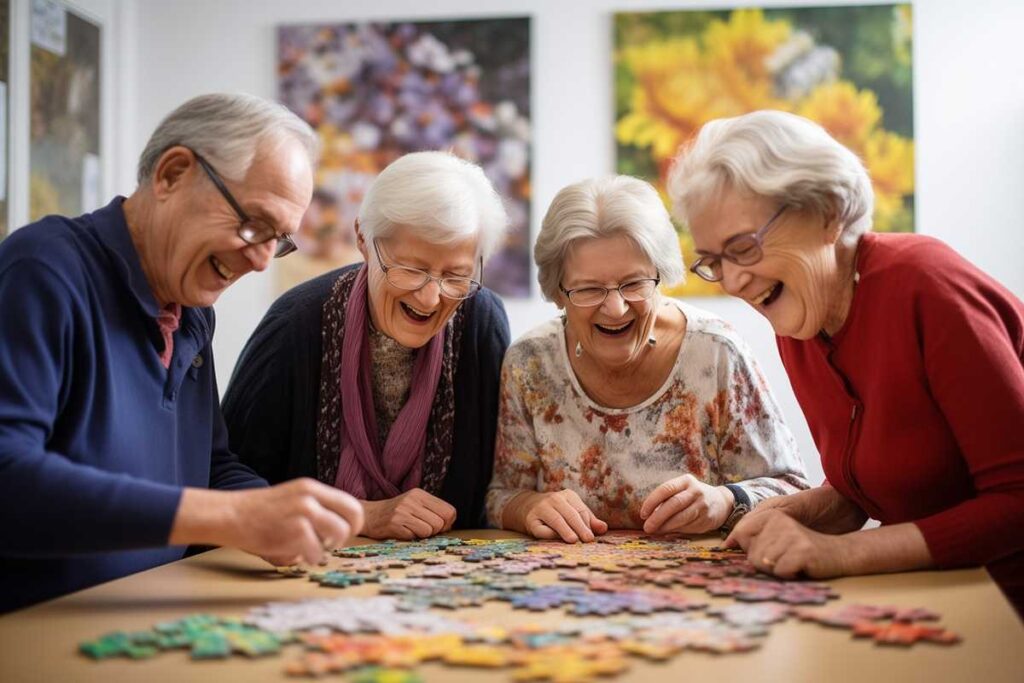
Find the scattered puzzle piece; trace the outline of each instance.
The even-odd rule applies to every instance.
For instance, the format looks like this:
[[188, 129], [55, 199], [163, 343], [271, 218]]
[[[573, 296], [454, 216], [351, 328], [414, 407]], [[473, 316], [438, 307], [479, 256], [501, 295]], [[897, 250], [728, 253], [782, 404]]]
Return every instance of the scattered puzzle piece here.
[[945, 645], [955, 644], [961, 640], [958, 635], [943, 628], [905, 622], [880, 623], [872, 622], [861, 622], [853, 626], [854, 637], [869, 637], [879, 644], [909, 646], [921, 641]]

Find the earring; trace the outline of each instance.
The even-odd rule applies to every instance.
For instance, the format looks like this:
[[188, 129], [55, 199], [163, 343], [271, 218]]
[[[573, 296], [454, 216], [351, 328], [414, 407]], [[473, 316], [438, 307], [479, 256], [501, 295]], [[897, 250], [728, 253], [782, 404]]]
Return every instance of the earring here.
[[654, 347], [657, 343], [656, 339], [653, 335], [648, 338], [647, 342], [650, 347]]
[[575, 355], [577, 358], [581, 357], [582, 353], [582, 347], [580, 342], [578, 341], [575, 347]]

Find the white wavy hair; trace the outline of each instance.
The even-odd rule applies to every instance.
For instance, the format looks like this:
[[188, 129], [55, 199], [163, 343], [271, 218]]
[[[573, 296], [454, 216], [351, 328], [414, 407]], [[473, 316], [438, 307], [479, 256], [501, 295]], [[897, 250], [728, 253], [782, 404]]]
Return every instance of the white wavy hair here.
[[554, 198], [543, 220], [534, 251], [542, 295], [549, 301], [558, 301], [566, 254], [573, 243], [579, 240], [625, 235], [635, 243], [656, 268], [663, 284], [677, 284], [686, 278], [677, 234], [662, 200], [651, 185], [637, 178], [621, 175], [583, 180], [563, 188]]
[[843, 227], [842, 239], [848, 244], [855, 243], [863, 233], [871, 229], [874, 197], [869, 176], [861, 160], [851, 151], [832, 138], [821, 126], [803, 117], [779, 111], [763, 110], [731, 118], [718, 119], [705, 124], [694, 138], [679, 150], [669, 174], [667, 186], [676, 218], [685, 225], [702, 204], [726, 188], [769, 198], [795, 208], [806, 208], [838, 218]]
[[480, 167], [447, 152], [425, 151], [406, 154], [388, 165], [377, 177], [368, 190], [361, 205], [358, 217], [361, 231], [366, 241], [387, 236], [400, 226], [407, 228], [419, 237], [434, 244], [450, 244], [478, 236], [478, 254], [486, 262], [502, 244], [508, 225], [508, 216], [500, 197]]

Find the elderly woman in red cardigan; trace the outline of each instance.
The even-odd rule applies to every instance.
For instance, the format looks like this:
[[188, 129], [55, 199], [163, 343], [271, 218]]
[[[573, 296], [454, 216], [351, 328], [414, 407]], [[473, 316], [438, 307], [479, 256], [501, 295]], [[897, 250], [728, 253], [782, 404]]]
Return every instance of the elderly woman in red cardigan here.
[[[743, 547], [757, 568], [784, 577], [817, 577], [984, 565], [1020, 612], [1024, 604], [1024, 305], [1016, 296], [938, 240], [921, 235], [870, 233], [873, 202], [871, 182], [860, 160], [811, 121], [783, 112], [763, 111], [708, 123], [677, 157], [668, 182], [677, 215], [693, 234], [697, 257], [690, 270], [744, 300], [769, 320], [776, 334], [781, 357], [821, 455], [826, 481], [821, 487], [765, 500], [733, 530], [726, 543]], [[861, 529], [869, 516], [882, 522], [881, 528]]]

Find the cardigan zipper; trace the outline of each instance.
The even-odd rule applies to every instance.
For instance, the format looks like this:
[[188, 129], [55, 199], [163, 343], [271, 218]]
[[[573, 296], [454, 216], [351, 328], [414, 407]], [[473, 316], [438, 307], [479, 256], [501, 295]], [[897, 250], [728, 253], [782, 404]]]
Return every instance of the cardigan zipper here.
[[[842, 470], [847, 484], [856, 494], [860, 500], [874, 508], [877, 507], [865, 494], [854, 474], [853, 461], [854, 451], [859, 435], [859, 421], [862, 405], [845, 374], [840, 369], [835, 362], [834, 355], [837, 349], [831, 339], [823, 336], [822, 340], [827, 351], [825, 357], [828, 365], [840, 380], [845, 393], [852, 403], [846, 442], [842, 458]], [[873, 511], [864, 510], [873, 516]]]

